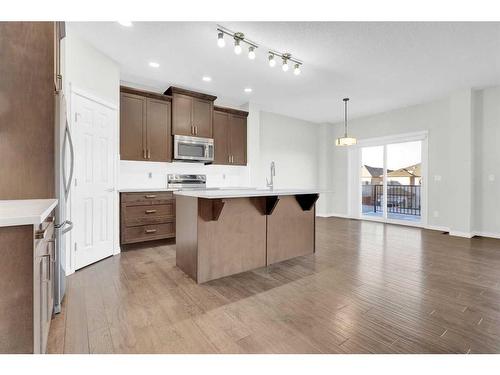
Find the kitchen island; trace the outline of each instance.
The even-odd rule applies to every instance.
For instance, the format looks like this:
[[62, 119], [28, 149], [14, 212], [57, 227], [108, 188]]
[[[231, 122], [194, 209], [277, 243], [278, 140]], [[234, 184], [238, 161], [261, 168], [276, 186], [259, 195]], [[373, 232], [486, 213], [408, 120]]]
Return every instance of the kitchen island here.
[[261, 267], [296, 257], [314, 253], [315, 249], [315, 203], [319, 196], [318, 190], [269, 190], [247, 189], [223, 189], [219, 190], [196, 190], [175, 192], [176, 200], [176, 265], [198, 283], [201, 283]]

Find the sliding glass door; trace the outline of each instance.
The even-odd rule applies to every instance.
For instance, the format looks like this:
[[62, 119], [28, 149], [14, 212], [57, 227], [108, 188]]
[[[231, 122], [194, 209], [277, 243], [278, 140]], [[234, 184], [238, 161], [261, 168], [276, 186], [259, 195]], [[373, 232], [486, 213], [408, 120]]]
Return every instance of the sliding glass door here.
[[423, 199], [422, 180], [423, 161], [422, 157], [424, 144], [422, 140], [389, 143], [373, 146], [360, 147], [360, 182], [361, 186], [360, 203], [361, 218], [391, 222], [402, 222], [418, 224], [422, 223], [422, 209]]

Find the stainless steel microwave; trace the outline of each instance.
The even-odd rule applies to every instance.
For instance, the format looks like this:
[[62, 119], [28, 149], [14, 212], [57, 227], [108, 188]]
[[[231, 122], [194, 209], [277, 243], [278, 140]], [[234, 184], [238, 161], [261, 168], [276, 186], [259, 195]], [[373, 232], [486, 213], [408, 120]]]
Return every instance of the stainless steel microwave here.
[[209, 138], [194, 137], [188, 136], [174, 135], [174, 159], [179, 160], [210, 163], [214, 161], [214, 143], [213, 139]]

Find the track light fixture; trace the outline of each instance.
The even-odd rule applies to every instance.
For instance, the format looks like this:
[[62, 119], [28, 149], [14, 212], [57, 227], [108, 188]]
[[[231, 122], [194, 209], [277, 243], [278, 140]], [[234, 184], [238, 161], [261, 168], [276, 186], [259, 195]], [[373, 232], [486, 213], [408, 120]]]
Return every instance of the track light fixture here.
[[274, 54], [270, 53], [272, 54], [269, 54], [268, 61], [269, 59], [269, 65], [270, 67], [274, 67], [276, 65], [276, 61], [274, 57]]
[[218, 38], [217, 43], [218, 47], [223, 48], [225, 45], [224, 34], [221, 32], [218, 33]]
[[[218, 47], [223, 48], [226, 43], [224, 38], [225, 34], [234, 39], [234, 51], [236, 55], [240, 55], [243, 50], [242, 44], [248, 45], [248, 58], [252, 60], [256, 59], [256, 51], [259, 47], [259, 45], [245, 37], [244, 33], [238, 32], [234, 32], [220, 25], [217, 25], [217, 43]], [[270, 67], [276, 66], [276, 58], [282, 58], [282, 70], [286, 72], [290, 69], [289, 63], [292, 64], [294, 75], [300, 75], [303, 62], [294, 57], [289, 53], [281, 53], [275, 50], [268, 49], [268, 63]]]
[[295, 63], [294, 68], [294, 74], [296, 75], [300, 75], [301, 72], [300, 65], [301, 64]]
[[256, 56], [255, 51], [255, 47], [251, 46], [249, 48], [248, 57], [250, 60], [254, 60]]

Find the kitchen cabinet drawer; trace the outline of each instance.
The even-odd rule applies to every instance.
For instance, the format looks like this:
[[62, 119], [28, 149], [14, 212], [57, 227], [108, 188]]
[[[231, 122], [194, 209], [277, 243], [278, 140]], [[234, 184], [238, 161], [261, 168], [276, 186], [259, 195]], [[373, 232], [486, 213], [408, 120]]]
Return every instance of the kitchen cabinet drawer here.
[[172, 218], [171, 221], [167, 223], [124, 228], [122, 235], [122, 243], [130, 243], [146, 241], [151, 240], [168, 238], [175, 237], [175, 222]]
[[173, 192], [142, 192], [138, 193], [121, 193], [121, 201], [125, 206], [144, 205], [154, 205], [171, 203], [174, 199]]
[[158, 224], [170, 221], [175, 217], [175, 205], [173, 201], [171, 203], [155, 205], [152, 207], [151, 205], [141, 206], [135, 206], [125, 207], [123, 213], [123, 220], [126, 227], [137, 226], [149, 224]]

